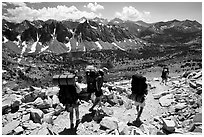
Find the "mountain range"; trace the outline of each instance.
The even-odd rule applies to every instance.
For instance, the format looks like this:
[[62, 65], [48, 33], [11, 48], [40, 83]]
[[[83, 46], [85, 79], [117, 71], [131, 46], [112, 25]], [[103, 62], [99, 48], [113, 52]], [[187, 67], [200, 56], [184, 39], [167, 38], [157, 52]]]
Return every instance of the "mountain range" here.
[[9, 21], [2, 19], [2, 47], [7, 49], [21, 56], [29, 54], [53, 53], [60, 54], [71, 52], [82, 51], [86, 52], [93, 50], [119, 50], [126, 51], [134, 49], [135, 50], [143, 48], [145, 46], [149, 46], [153, 44], [161, 44], [165, 43], [172, 44], [178, 44], [197, 43], [201, 44], [202, 36], [202, 25], [196, 21], [186, 20], [183, 21], [175, 20], [164, 22], [148, 23], [141, 21], [125, 21], [118, 18], [109, 21], [105, 19], [101, 18], [95, 18], [89, 20], [84, 17], [76, 21], [70, 20], [57, 21], [52, 19], [45, 21], [40, 20], [30, 21], [26, 20], [20, 23], [9, 22]]

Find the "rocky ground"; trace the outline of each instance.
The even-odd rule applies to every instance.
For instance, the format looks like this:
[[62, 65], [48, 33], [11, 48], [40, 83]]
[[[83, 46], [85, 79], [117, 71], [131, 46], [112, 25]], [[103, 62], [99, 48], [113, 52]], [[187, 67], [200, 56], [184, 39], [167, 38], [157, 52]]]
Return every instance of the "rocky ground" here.
[[[141, 135], [169, 135], [175, 134], [202, 135], [202, 69], [175, 73], [172, 69], [171, 77], [166, 85], [161, 84], [160, 74], [160, 70], [155, 71], [156, 68], [151, 68], [147, 70], [146, 69], [144, 75], [148, 78], [149, 92], [146, 98], [146, 105], [141, 116], [141, 122], [137, 122], [135, 121], [137, 114], [133, 101], [128, 98], [128, 94], [130, 94], [130, 80], [125, 80], [105, 83], [103, 88], [104, 94], [103, 105], [101, 109], [96, 108], [96, 111], [92, 112], [87, 111], [93, 103], [82, 101], [79, 108], [81, 121], [76, 129], [70, 129], [69, 114], [59, 102], [57, 95], [59, 88], [57, 87], [38, 87], [30, 86], [30, 88], [25, 88], [21, 89], [9, 82], [3, 80], [2, 105], [2, 135], [51, 135], [55, 134], [64, 135]], [[81, 84], [82, 88], [87, 85]], [[114, 90], [109, 91], [110, 87]]]

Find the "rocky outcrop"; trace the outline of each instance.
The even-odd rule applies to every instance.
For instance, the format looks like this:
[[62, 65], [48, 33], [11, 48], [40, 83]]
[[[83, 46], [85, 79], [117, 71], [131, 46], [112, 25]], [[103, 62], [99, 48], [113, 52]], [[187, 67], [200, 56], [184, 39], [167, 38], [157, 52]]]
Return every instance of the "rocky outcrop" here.
[[[103, 104], [101, 109], [96, 107], [94, 112], [91, 113], [87, 110], [93, 105], [89, 102], [81, 101], [79, 106], [81, 123], [80, 121], [76, 131], [73, 131], [73, 134], [88, 135], [154, 135], [195, 134], [202, 134], [202, 100], [201, 93], [196, 92], [199, 90], [197, 87], [202, 87], [201, 80], [202, 82], [201, 71], [193, 71], [195, 72], [190, 72], [188, 77], [179, 76], [171, 79], [168, 82], [170, 89], [152, 96], [152, 99], [158, 101], [158, 105], [160, 103], [161, 107], [167, 110], [161, 115], [154, 116], [150, 121], [133, 121], [136, 117], [136, 112], [134, 102], [127, 97], [131, 93], [130, 88], [130, 80], [108, 83], [104, 84], [103, 91], [104, 91]], [[51, 135], [71, 133], [69, 117], [69, 112], [66, 112], [64, 106], [59, 101], [57, 96], [59, 89], [58, 87], [41, 88], [32, 86], [32, 87], [24, 89], [19, 89], [13, 93], [12, 89], [3, 87], [4, 91], [8, 90], [7, 94], [3, 94], [2, 107], [3, 112], [2, 119], [2, 135]], [[156, 88], [149, 89], [149, 94], [152, 94], [152, 90], [157, 90], [157, 86]], [[189, 85], [192, 80], [195, 83], [196, 87]], [[85, 90], [86, 86], [81, 83], [81, 88]], [[151, 81], [147, 81], [150, 85]], [[153, 81], [151, 82], [160, 82], [158, 81]]]

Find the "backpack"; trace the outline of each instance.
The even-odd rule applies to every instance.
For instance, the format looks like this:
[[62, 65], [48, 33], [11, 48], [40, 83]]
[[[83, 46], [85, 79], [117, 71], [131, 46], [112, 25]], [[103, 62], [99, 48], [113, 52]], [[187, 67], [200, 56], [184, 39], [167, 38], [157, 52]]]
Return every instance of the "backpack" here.
[[103, 77], [104, 73], [100, 70], [97, 71], [93, 69], [86, 69], [86, 75], [87, 87], [87, 91], [91, 93], [95, 92], [97, 96], [100, 96], [102, 93], [101, 88], [103, 85]]
[[132, 93], [137, 95], [138, 96], [142, 96], [147, 95], [147, 90], [146, 77], [143, 76], [139, 74], [136, 74], [132, 76], [131, 87], [131, 89]]
[[58, 96], [60, 103], [64, 104], [62, 105], [69, 104], [73, 104], [78, 100], [78, 96], [75, 85], [59, 85], [60, 90], [59, 91]]
[[53, 84], [56, 85], [75, 85], [75, 75], [71, 73], [68, 72], [63, 74], [58, 75], [54, 75], [53, 78]]
[[162, 76], [160, 77], [164, 78], [167, 78], [168, 77], [169, 69], [165, 67], [162, 72]]
[[96, 91], [96, 84], [97, 72], [95, 67], [90, 65], [91, 66], [87, 66], [86, 71], [86, 78], [87, 88], [88, 92], [92, 92], [90, 93], [94, 92], [95, 89]]
[[76, 102], [78, 98], [77, 89], [76, 91], [75, 75], [71, 73], [63, 73], [65, 74], [55, 75], [53, 77], [53, 83], [54, 85], [58, 85], [60, 89], [58, 95], [59, 100], [63, 105], [68, 104], [72, 104]]

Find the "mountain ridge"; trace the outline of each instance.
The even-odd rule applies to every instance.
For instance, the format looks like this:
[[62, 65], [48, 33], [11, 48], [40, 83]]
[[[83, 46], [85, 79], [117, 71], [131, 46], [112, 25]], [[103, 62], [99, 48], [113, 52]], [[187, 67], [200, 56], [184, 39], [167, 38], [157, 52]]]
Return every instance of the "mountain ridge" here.
[[[44, 21], [40, 20], [30, 21], [26, 20], [20, 23], [7, 22], [4, 18], [2, 22], [3, 45], [7, 45], [9, 40], [10, 41], [17, 45], [16, 46], [22, 50], [24, 49], [24, 54], [21, 50], [22, 55], [35, 52], [37, 54], [41, 52], [49, 52], [57, 53], [77, 51], [101, 50], [106, 49], [113, 49], [125, 50], [142, 48], [143, 46], [147, 46], [153, 43], [160, 43], [164, 42], [177, 43], [187, 43], [193, 39], [200, 39], [202, 36], [202, 25], [196, 21], [184, 20], [185, 21], [173, 20], [165, 22], [159, 22], [151, 24], [140, 21], [132, 22], [134, 21], [124, 21], [118, 18], [108, 21], [102, 18], [97, 18], [91, 19], [81, 18], [84, 20], [77, 20], [81, 22], [67, 20], [59, 21], [51, 19]], [[34, 49], [38, 46], [38, 50]], [[49, 49], [49, 46], [54, 47]], [[104, 25], [103, 20], [105, 23]]]

